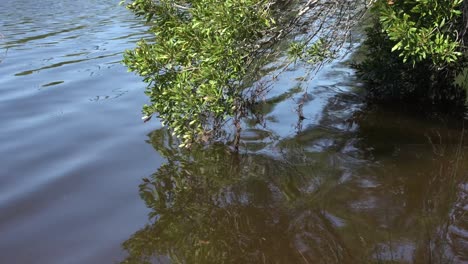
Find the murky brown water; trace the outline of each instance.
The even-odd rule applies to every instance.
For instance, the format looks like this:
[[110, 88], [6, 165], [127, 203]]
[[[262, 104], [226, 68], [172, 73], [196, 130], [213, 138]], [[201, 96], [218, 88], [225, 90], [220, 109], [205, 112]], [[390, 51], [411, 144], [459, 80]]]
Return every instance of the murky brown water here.
[[[188, 152], [180, 151], [167, 132], [154, 121], [148, 124], [140, 123], [140, 107], [146, 101], [140, 80], [125, 70], [119, 63], [123, 49], [133, 47], [135, 41], [145, 33], [142, 25], [114, 1], [52, 1], [2, 0], [0, 4], [0, 51], [0, 119], [2, 123], [0, 137], [0, 263], [345, 263], [468, 263], [468, 182], [467, 137], [463, 120], [434, 115], [427, 117], [406, 114], [398, 109], [366, 107], [357, 90], [361, 85], [347, 64], [337, 62], [324, 68], [314, 80], [308, 83], [299, 82], [305, 71], [299, 64], [279, 77], [263, 108], [265, 127], [250, 119], [243, 130], [241, 154], [234, 154], [221, 144]], [[297, 102], [303, 102], [303, 121], [296, 113]]]
[[[468, 259], [468, 203], [466, 145], [463, 121], [435, 117], [426, 119], [392, 110], [363, 108], [360, 97], [350, 92], [338, 92], [332, 84], [310, 92], [312, 100], [326, 100], [319, 113], [305, 109], [306, 117], [303, 130], [295, 134], [295, 118], [292, 110], [279, 109], [293, 106], [293, 99], [299, 99], [303, 93], [273, 97], [271, 102], [284, 97], [276, 106], [267, 107], [267, 129], [253, 128], [244, 133], [244, 151], [241, 155], [231, 154], [224, 146], [215, 146], [190, 153], [179, 152], [164, 130], [154, 131], [150, 137], [153, 147], [169, 160], [152, 175], [143, 180], [140, 186], [140, 195], [152, 212], [150, 216], [151, 223], [138, 231], [122, 245], [130, 254], [125, 263], [161, 262], [210, 263], [466, 263]], [[336, 65], [328, 71], [343, 73], [335, 78], [342, 80], [340, 85], [352, 87], [355, 80]], [[291, 128], [288, 135], [284, 129], [268, 130], [268, 124]], [[287, 136], [281, 135], [275, 131], [283, 131]], [[326, 72], [319, 79], [329, 76]]]

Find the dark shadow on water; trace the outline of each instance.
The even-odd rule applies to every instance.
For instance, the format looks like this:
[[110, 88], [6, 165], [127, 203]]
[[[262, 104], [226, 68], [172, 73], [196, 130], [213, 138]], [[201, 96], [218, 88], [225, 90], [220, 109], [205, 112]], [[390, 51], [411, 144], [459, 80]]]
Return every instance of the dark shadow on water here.
[[350, 94], [339, 94], [329, 100], [319, 125], [305, 128], [295, 136], [273, 142], [272, 153], [234, 153], [222, 145], [194, 149], [190, 152], [181, 151], [165, 130], [157, 130], [150, 134], [148, 142], [168, 160], [149, 178], [144, 178], [139, 188], [140, 196], [150, 210], [149, 223], [122, 244], [128, 255], [122, 263], [443, 263], [463, 263], [468, 260], [468, 228], [467, 145], [463, 119], [451, 120], [442, 116], [423, 118], [387, 108], [363, 108], [355, 111], [361, 102]]

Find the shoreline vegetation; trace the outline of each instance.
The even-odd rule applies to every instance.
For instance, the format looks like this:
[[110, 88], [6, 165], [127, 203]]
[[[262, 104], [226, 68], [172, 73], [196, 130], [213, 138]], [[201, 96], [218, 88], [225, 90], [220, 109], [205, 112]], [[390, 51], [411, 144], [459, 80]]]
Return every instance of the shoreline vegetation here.
[[361, 50], [361, 57], [365, 58], [354, 65], [360, 78], [366, 83], [367, 103], [386, 105], [406, 108], [410, 111], [423, 112], [442, 112], [462, 116], [465, 110], [466, 102], [467, 77], [466, 72], [466, 48], [464, 44], [466, 41], [467, 15], [466, 11], [467, 1], [423, 1], [378, 1], [374, 4], [370, 19], [370, 24], [366, 29], [366, 37]]
[[[280, 73], [292, 64], [300, 64], [308, 69], [304, 82], [310, 81], [321, 67], [349, 50], [348, 45], [352, 30], [361, 25], [364, 17], [371, 21], [366, 30], [366, 37], [360, 49], [365, 58], [354, 65], [360, 78], [365, 82], [367, 101], [381, 103], [419, 105], [423, 109], [439, 104], [452, 111], [456, 108], [463, 112], [465, 108], [465, 89], [467, 77], [464, 42], [467, 38], [468, 21], [467, 0], [423, 0], [329, 1], [315, 0], [301, 1], [229, 0], [225, 1], [211, 0], [184, 1], [170, 0], [129, 0], [120, 2], [138, 16], [144, 18], [154, 38], [139, 41], [135, 49], [126, 51], [123, 62], [130, 70], [141, 76], [148, 85], [146, 91], [151, 103], [143, 107], [143, 120], [148, 121], [154, 114], [180, 142], [179, 146], [189, 148], [195, 143], [207, 143], [215, 141], [223, 141], [238, 151], [243, 118], [257, 114], [254, 110], [277, 76], [272, 76], [271, 83], [257, 83], [258, 73], [271, 57], [287, 57], [288, 61], [277, 68]], [[234, 135], [227, 135], [225, 127], [231, 122], [233, 127]]]

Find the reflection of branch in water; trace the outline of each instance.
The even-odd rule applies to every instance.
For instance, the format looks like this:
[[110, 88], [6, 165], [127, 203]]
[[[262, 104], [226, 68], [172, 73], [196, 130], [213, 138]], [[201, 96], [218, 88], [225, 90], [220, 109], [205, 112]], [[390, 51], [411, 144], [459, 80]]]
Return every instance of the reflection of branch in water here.
[[446, 237], [450, 246], [456, 257], [456, 260], [461, 261], [468, 261], [468, 174], [465, 173], [461, 174], [457, 174], [461, 165], [460, 163], [463, 159], [464, 137], [465, 131], [463, 119], [463, 126], [456, 152], [455, 162], [451, 177], [451, 186], [454, 198], [453, 208], [450, 213], [446, 231]]
[[[4, 54], [3, 59], [1, 56], [0, 59], [0, 64], [4, 59], [5, 58], [6, 58], [8, 52], [8, 48], [6, 48]], [[3, 36], [0, 32], [0, 41], [4, 39], [5, 39], [4, 34]]]
[[[459, 187], [466, 183], [468, 167], [465, 157], [466, 153], [463, 120], [452, 119], [429, 116], [419, 116], [408, 115], [393, 108], [388, 109], [370, 108], [353, 119], [359, 127], [358, 133], [361, 143], [371, 147], [372, 159], [382, 167], [385, 173], [375, 173], [381, 178], [387, 177], [393, 181], [379, 191], [385, 192], [385, 189], [394, 189], [402, 194], [392, 196], [391, 201], [405, 199], [392, 210], [402, 210], [400, 215], [391, 211], [389, 225], [386, 227], [392, 235], [391, 245], [380, 254], [384, 261], [400, 255], [408, 255], [410, 263], [458, 263], [462, 259], [466, 260], [468, 250], [468, 217], [459, 217], [463, 214], [468, 215], [460, 209], [467, 204], [465, 199], [456, 197], [464, 197]], [[401, 230], [406, 230], [407, 234], [401, 235]], [[392, 229], [391, 225], [403, 225]], [[460, 229], [465, 234], [460, 236]]]
[[[359, 20], [367, 11], [367, 5], [366, 1], [333, 1], [311, 0], [302, 2], [299, 9], [292, 12], [296, 16], [292, 19], [286, 16], [276, 24], [283, 25], [273, 36], [266, 38], [259, 49], [259, 56], [253, 56], [254, 60], [247, 62], [248, 67], [256, 70], [250, 70], [247, 80], [262, 80], [268, 82], [268, 84], [261, 84], [271, 90], [276, 79], [285, 72], [291, 69], [291, 65], [296, 65], [297, 61], [293, 61], [285, 55], [284, 44], [274, 40], [284, 39], [305, 43], [300, 66], [305, 69], [305, 74], [302, 82], [308, 82], [328, 63], [337, 58], [344, 57], [353, 47], [351, 36], [351, 30], [357, 24]], [[306, 50], [323, 39], [324, 47], [327, 52], [315, 56]], [[303, 104], [299, 103], [297, 111], [299, 118], [296, 128], [297, 132], [302, 130], [303, 110]], [[255, 89], [246, 89], [245, 95], [251, 94], [250, 100], [246, 98], [247, 104], [253, 105], [259, 101], [252, 102], [252, 98], [259, 99]], [[273, 67], [266, 72], [261, 71], [262, 67], [271, 61], [275, 62]], [[244, 111], [246, 118], [252, 112], [250, 111]], [[314, 58], [308, 58], [310, 54]], [[306, 93], [309, 85], [306, 85]], [[239, 121], [234, 123], [238, 125]], [[260, 54], [262, 59], [259, 60]]]
[[[461, 170], [459, 162], [465, 155], [457, 149], [454, 154], [454, 157], [448, 165], [441, 164], [440, 171], [429, 181], [433, 193], [427, 194], [428, 198], [426, 207], [427, 213], [421, 217], [420, 223], [423, 227], [423, 239], [417, 250], [416, 258], [422, 261], [420, 263], [464, 263], [468, 258], [468, 196], [467, 173], [459, 174], [460, 171], [466, 171], [466, 163]], [[463, 139], [463, 134], [460, 138], [460, 146], [462, 145]], [[439, 156], [439, 158], [448, 158], [443, 156]]]
[[178, 263], [351, 263], [347, 247], [322, 212], [312, 206], [292, 206], [291, 202], [300, 198], [304, 182], [310, 182], [311, 174], [298, 173], [290, 174], [287, 163], [266, 157], [233, 153], [224, 146], [217, 145], [202, 149], [193, 149], [189, 152], [179, 149], [163, 129], [152, 133], [151, 142], [167, 160], [149, 179], [145, 179], [140, 186], [140, 195], [150, 210], [150, 224], [137, 232], [122, 244], [129, 255], [122, 263], [152, 263], [166, 259]]
[[446, 236], [447, 239], [452, 251], [456, 254], [456, 259], [460, 261], [464, 260], [464, 261], [468, 260], [468, 183], [465, 179], [465, 181], [457, 186], [457, 198], [452, 210], [450, 213], [449, 222], [447, 229]]
[[297, 106], [295, 110], [298, 116], [298, 120], [295, 127], [296, 131], [296, 134], [298, 134], [302, 131], [303, 125], [303, 120], [307, 118], [304, 117], [303, 108], [304, 104], [309, 96], [307, 92], [306, 90], [297, 103]]
[[[386, 262], [408, 263], [414, 260], [418, 263], [450, 263], [448, 236], [457, 249], [463, 251], [456, 228], [467, 226], [460, 209], [466, 205], [460, 202], [451, 214], [450, 177], [457, 175], [455, 182], [459, 183], [459, 171], [466, 171], [468, 164], [463, 160], [464, 148], [460, 140], [458, 150], [453, 146], [455, 130], [435, 129], [432, 123], [415, 123], [413, 119], [378, 114], [368, 111], [355, 120], [359, 130], [348, 133], [333, 128], [333, 120], [325, 118], [322, 126], [308, 128], [295, 138], [285, 139], [278, 143], [278, 153], [267, 155], [231, 153], [223, 144], [198, 149], [194, 147], [191, 152], [177, 148], [178, 143], [163, 130], [152, 132], [149, 141], [168, 161], [140, 185], [140, 194], [150, 211], [150, 224], [135, 233], [122, 245], [129, 255], [122, 263], [152, 263], [156, 262], [199, 263], [366, 263]], [[347, 143], [337, 144], [325, 151], [307, 151], [311, 143], [330, 138], [336, 141], [358, 142], [352, 146], [359, 149], [350, 153], [341, 152], [339, 144], [346, 148]], [[446, 144], [444, 157], [432, 152], [432, 147], [425, 137], [429, 131], [436, 131], [445, 138], [438, 140]], [[332, 103], [329, 110], [338, 111], [345, 105], [334, 108]], [[351, 173], [342, 181], [343, 172]], [[446, 220], [449, 214], [454, 220]]]

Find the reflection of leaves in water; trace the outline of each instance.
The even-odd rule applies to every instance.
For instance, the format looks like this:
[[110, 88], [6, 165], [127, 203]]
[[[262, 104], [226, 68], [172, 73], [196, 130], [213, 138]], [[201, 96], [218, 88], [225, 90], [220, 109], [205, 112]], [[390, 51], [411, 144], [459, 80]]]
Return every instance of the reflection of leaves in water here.
[[[140, 195], [150, 209], [150, 223], [130, 237], [123, 245], [129, 255], [122, 263], [329, 263], [449, 263], [466, 249], [454, 228], [466, 226], [466, 218], [462, 215], [466, 202], [464, 192], [453, 190], [465, 177], [463, 172], [468, 170], [468, 163], [463, 158], [467, 150], [460, 136], [460, 129], [448, 123], [442, 124], [389, 112], [368, 111], [353, 119], [358, 129], [347, 131], [344, 126], [337, 126], [348, 116], [339, 114], [348, 105], [329, 104], [319, 126], [309, 127], [294, 137], [283, 139], [276, 144], [277, 152], [270, 156], [254, 154], [235, 155], [219, 144], [201, 149], [194, 148], [190, 153], [174, 147], [178, 145], [163, 129], [152, 133], [148, 142], [162, 155], [167, 158], [167, 162], [140, 185]], [[457, 195], [459, 205], [450, 210]], [[317, 149], [322, 142], [330, 142]], [[448, 247], [452, 247], [452, 253], [448, 252]]]
[[300, 181], [310, 177], [299, 171], [294, 175], [287, 171], [287, 165], [282, 162], [259, 156], [244, 156], [231, 153], [221, 146], [216, 146], [201, 150], [192, 150], [191, 154], [182, 153], [163, 140], [165, 131], [155, 131], [151, 137], [152, 144], [169, 160], [158, 171], [140, 185], [140, 195], [150, 209], [151, 224], [137, 232], [122, 245], [130, 254], [123, 263], [152, 263], [166, 256], [176, 263], [343, 263], [347, 256], [346, 249], [335, 232], [333, 226], [320, 210], [312, 206], [299, 209], [284, 196], [293, 199], [295, 193], [300, 192]]

